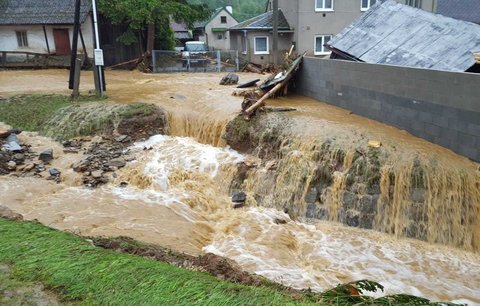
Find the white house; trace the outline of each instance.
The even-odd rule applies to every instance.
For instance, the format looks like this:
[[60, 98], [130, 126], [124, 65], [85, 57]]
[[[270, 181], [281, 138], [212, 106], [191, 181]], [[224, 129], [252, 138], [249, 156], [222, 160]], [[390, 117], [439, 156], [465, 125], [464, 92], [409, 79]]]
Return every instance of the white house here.
[[[0, 2], [0, 51], [27, 52], [58, 55], [70, 55], [71, 49], [73, 30], [75, 0], [4, 0]], [[80, 17], [81, 25], [81, 32], [88, 56], [92, 57], [94, 47], [93, 46], [91, 7], [90, 0], [82, 0]], [[78, 48], [79, 54], [84, 51], [82, 46], [81, 39], [79, 39]]]
[[228, 6], [216, 9], [210, 18], [206, 21], [195, 24], [194, 37], [196, 40], [203, 41], [207, 44], [210, 49], [217, 50], [231, 50], [228, 28], [237, 25], [238, 21], [233, 16], [233, 7], [229, 4]]

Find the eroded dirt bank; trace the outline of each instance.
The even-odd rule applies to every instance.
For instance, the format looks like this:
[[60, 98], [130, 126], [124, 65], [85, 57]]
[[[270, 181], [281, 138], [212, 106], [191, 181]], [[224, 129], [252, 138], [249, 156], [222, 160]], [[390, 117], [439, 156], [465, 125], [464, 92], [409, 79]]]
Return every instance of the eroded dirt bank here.
[[[42, 223], [88, 235], [122, 235], [170, 247], [193, 254], [211, 252], [233, 259], [243, 268], [296, 288], [328, 289], [338, 283], [365, 278], [377, 280], [385, 285], [387, 293], [407, 292], [439, 300], [469, 300], [479, 303], [480, 263], [479, 254], [463, 250], [474, 250], [478, 215], [475, 186], [478, 181], [477, 165], [446, 150], [397, 130], [302, 97], [273, 101], [275, 105], [296, 107], [299, 111], [281, 115], [273, 114], [259, 117], [247, 124], [237, 119], [227, 127], [228, 120], [235, 115], [240, 99], [227, 96], [233, 88], [218, 88], [218, 75], [207, 75], [195, 80], [188, 76], [139, 76], [135, 88], [121, 85], [135, 93], [135, 101], [150, 98], [159, 104], [166, 103], [169, 136], [157, 136], [128, 147], [130, 161], [112, 177], [108, 184], [94, 190], [83, 188], [79, 174], [72, 172], [72, 179], [68, 179], [70, 160], [65, 167], [66, 179], [59, 184], [43, 180], [35, 188], [36, 178], [1, 178], [2, 193], [10, 195], [0, 205], [8, 205], [30, 219], [39, 219]], [[247, 193], [246, 208], [233, 209], [230, 197], [236, 190]], [[454, 248], [401, 238], [411, 237], [459, 247]], [[208, 86], [194, 92], [184, 88], [196, 83]], [[166, 91], [173, 83], [181, 84], [175, 96]], [[453, 215], [452, 223], [430, 221]], [[381, 148], [368, 147], [369, 140], [381, 142]], [[359, 229], [354, 227], [374, 228], [393, 235]], [[242, 153], [222, 147], [224, 140]], [[25, 185], [32, 191], [30, 195], [24, 193]], [[345, 223], [351, 227], [342, 226], [335, 222]]]

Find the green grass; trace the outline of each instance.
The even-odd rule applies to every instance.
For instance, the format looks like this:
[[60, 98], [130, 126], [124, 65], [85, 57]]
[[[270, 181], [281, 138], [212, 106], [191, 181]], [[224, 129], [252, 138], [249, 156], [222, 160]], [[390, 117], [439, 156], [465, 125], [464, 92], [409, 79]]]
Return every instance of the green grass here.
[[77, 303], [81, 305], [232, 305], [309, 305], [308, 301], [296, 301], [285, 293], [266, 287], [250, 287], [221, 281], [205, 273], [184, 270], [159, 262], [94, 247], [83, 239], [74, 235], [54, 230], [35, 223], [8, 221], [0, 218], [0, 263], [10, 265], [14, 277], [23, 282], [39, 282], [56, 293], [65, 301]]
[[[0, 102], [0, 121], [8, 124], [13, 127], [20, 128], [27, 131], [38, 131], [45, 122], [49, 120], [54, 113], [60, 109], [79, 102], [72, 102], [70, 97], [61, 95], [21, 95], [19, 96], [15, 96], [3, 102]], [[77, 101], [86, 101], [99, 100], [96, 97], [84, 97]]]

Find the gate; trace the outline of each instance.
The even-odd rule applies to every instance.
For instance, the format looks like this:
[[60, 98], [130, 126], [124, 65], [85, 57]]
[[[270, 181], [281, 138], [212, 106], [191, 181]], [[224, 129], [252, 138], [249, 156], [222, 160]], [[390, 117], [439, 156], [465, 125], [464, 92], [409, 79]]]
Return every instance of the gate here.
[[152, 55], [153, 69], [153, 73], [184, 72], [235, 72], [239, 70], [239, 64], [238, 51], [210, 51], [193, 54], [188, 52], [172, 51], [154, 50]]

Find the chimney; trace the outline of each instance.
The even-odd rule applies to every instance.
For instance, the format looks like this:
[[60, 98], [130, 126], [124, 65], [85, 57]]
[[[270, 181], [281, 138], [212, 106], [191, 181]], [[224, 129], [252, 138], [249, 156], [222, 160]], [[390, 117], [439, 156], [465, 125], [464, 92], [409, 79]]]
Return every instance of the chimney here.
[[226, 4], [225, 9], [231, 14], [233, 14], [233, 10], [232, 1], [230, 0], [228, 0]]

